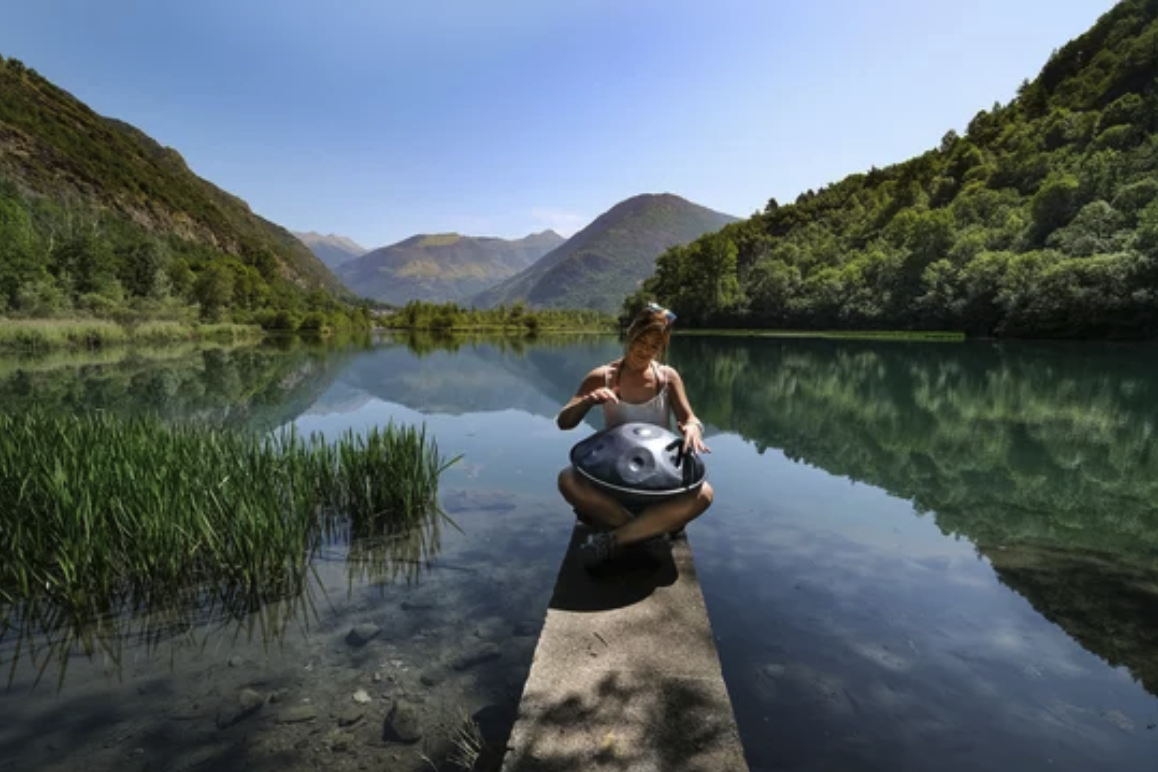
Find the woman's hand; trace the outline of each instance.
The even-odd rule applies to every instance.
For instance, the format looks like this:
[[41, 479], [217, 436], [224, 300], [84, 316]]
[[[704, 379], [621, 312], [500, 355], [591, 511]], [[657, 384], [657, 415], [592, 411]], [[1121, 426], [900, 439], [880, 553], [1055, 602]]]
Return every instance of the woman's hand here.
[[711, 452], [707, 445], [703, 441], [701, 425], [697, 422], [691, 422], [680, 427], [684, 437], [683, 452], [706, 453]]
[[618, 403], [619, 399], [618, 395], [613, 389], [606, 387], [600, 387], [590, 392], [583, 397], [583, 401], [590, 405], [602, 404], [606, 402]]

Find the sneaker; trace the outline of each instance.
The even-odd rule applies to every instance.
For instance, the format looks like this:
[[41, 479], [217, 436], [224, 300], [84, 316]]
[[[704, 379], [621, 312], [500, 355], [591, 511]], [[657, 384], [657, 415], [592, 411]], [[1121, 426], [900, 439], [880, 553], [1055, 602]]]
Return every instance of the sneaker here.
[[584, 543], [579, 546], [579, 557], [582, 564], [588, 570], [594, 569], [611, 559], [616, 553], [615, 537], [610, 532], [598, 532], [590, 535]]
[[644, 555], [651, 560], [657, 562], [662, 562], [670, 552], [671, 537], [667, 534], [660, 534], [647, 539], [635, 546]]

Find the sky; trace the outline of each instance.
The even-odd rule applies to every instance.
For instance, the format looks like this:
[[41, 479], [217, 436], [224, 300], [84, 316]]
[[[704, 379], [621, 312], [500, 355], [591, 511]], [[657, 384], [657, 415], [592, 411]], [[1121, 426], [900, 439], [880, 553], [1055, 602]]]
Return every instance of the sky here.
[[950, 128], [961, 134], [977, 111], [1014, 98], [1019, 83], [1036, 76], [1052, 51], [1082, 33], [1115, 4], [1110, 0], [543, 0], [40, 0], [8, 4], [0, 28], [0, 55], [19, 59], [102, 115], [123, 119], [180, 153], [194, 172], [247, 201], [256, 213], [291, 230], [340, 234], [372, 249], [424, 232], [517, 238], [549, 228], [569, 237], [625, 198], [644, 193], [670, 193], [732, 216], [749, 217], [774, 197], [782, 203], [855, 172], [896, 163], [935, 147]]

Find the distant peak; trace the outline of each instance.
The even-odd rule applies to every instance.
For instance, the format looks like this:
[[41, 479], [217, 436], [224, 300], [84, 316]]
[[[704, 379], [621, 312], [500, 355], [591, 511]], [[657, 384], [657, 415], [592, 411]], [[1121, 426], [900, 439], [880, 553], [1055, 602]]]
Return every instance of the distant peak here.
[[428, 247], [448, 246], [456, 243], [462, 240], [464, 237], [457, 233], [449, 232], [450, 233], [427, 234], [422, 234], [415, 237], [415, 246]]

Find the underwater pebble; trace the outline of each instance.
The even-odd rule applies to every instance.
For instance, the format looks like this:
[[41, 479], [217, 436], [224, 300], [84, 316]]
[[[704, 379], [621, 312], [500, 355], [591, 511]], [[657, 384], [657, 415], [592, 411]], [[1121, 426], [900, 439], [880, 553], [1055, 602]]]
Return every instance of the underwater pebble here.
[[262, 695], [251, 689], [243, 689], [236, 702], [225, 704], [217, 713], [216, 724], [219, 729], [223, 729], [233, 726], [259, 710], [265, 701]]
[[317, 710], [315, 706], [311, 705], [300, 705], [289, 708], [283, 712], [278, 716], [278, 723], [287, 724], [300, 723], [316, 719], [317, 715]]
[[353, 694], [352, 698], [356, 703], [365, 704], [372, 702], [372, 698], [370, 696], [364, 689], [359, 689]]
[[327, 743], [332, 751], [336, 753], [348, 750], [352, 742], [353, 738], [347, 733], [339, 729], [334, 729], [327, 737]]
[[453, 661], [452, 666], [455, 670], [462, 671], [483, 663], [497, 659], [502, 656], [502, 652], [495, 644], [485, 644], [485, 645], [475, 648], [461, 654]]
[[357, 625], [350, 630], [346, 637], [346, 642], [353, 646], [362, 646], [379, 635], [381, 628], [375, 624], [370, 622], [366, 622]]
[[491, 618], [484, 621], [477, 625], [474, 631], [475, 637], [486, 640], [500, 640], [507, 636], [510, 627], [502, 618]]
[[420, 739], [423, 734], [417, 709], [408, 702], [400, 702], [395, 704], [385, 719], [383, 727], [383, 738], [387, 740], [395, 740], [406, 743], [413, 743]]
[[365, 714], [363, 709], [355, 706], [351, 706], [340, 713], [337, 720], [340, 727], [349, 727], [361, 721]]

